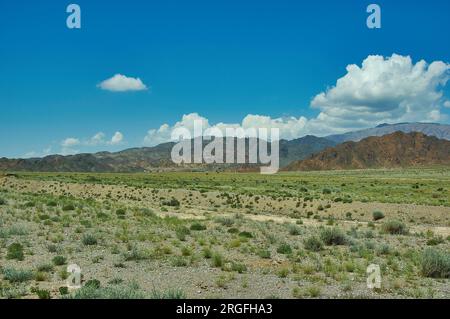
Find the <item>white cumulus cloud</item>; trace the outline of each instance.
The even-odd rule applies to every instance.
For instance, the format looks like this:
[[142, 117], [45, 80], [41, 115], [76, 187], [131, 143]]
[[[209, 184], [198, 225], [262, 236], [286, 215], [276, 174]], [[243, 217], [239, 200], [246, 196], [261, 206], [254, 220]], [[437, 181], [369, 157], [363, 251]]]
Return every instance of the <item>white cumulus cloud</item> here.
[[287, 117], [273, 118], [269, 116], [250, 114], [246, 116], [238, 123], [221, 123], [211, 124], [208, 119], [196, 113], [191, 113], [183, 116], [181, 120], [172, 125], [166, 123], [155, 129], [150, 129], [144, 139], [144, 144], [150, 146], [171, 140], [171, 134], [174, 129], [181, 127], [187, 128], [192, 134], [194, 120], [201, 120], [204, 128], [219, 128], [223, 133], [225, 128], [280, 128], [280, 138], [287, 139], [293, 139], [309, 134], [321, 136], [337, 133], [341, 133], [351, 130], [372, 127], [382, 123], [415, 122], [438, 122], [446, 119], [446, 115], [441, 112], [442, 107], [450, 107], [450, 101], [444, 98], [442, 90], [448, 81], [450, 74], [450, 64], [440, 61], [435, 61], [429, 64], [423, 60], [414, 63], [410, 57], [393, 54], [390, 58], [376, 55], [367, 57], [360, 65], [352, 64], [347, 66], [345, 75], [337, 80], [335, 85], [316, 95], [310, 103], [310, 107], [319, 111], [318, 115], [312, 118], [300, 117]]
[[222, 122], [211, 125], [208, 119], [196, 113], [184, 114], [182, 119], [173, 125], [170, 125], [166, 123], [162, 125], [157, 129], [150, 129], [144, 139], [144, 145], [153, 146], [162, 143], [172, 141], [171, 137], [172, 131], [178, 128], [187, 128], [191, 133], [192, 137], [195, 137], [199, 135], [194, 132], [194, 121], [201, 121], [203, 130], [201, 134], [206, 135], [215, 130], [213, 129], [219, 129], [223, 135], [226, 135], [226, 129], [229, 128], [234, 129], [241, 128], [245, 130], [253, 128], [266, 128], [270, 130], [272, 128], [278, 128], [280, 131], [280, 138], [289, 139], [293, 139], [302, 135], [305, 131], [307, 120], [305, 117], [295, 118], [296, 117], [276, 118], [274, 119], [268, 116], [256, 115], [249, 114], [243, 119], [241, 123], [224, 123]]
[[137, 91], [147, 90], [147, 86], [144, 84], [140, 78], [127, 77], [127, 76], [120, 74], [115, 74], [114, 76], [101, 82], [98, 86], [102, 89], [114, 92]]
[[120, 132], [115, 132], [115, 133], [111, 139], [111, 141], [109, 143], [112, 145], [118, 145], [122, 143], [124, 138], [122, 133]]
[[435, 121], [442, 119], [442, 115], [439, 111], [443, 103], [442, 87], [446, 85], [449, 78], [450, 65], [441, 61], [436, 61], [429, 64], [422, 59], [414, 64], [410, 57], [394, 54], [390, 57], [376, 56], [369, 56], [363, 61], [361, 66], [353, 64], [346, 67], [347, 73], [337, 81], [335, 85], [327, 90], [315, 96], [311, 102], [311, 106], [320, 110], [320, 115], [312, 122], [317, 125], [326, 125], [333, 128], [355, 128], [372, 126], [382, 122]]

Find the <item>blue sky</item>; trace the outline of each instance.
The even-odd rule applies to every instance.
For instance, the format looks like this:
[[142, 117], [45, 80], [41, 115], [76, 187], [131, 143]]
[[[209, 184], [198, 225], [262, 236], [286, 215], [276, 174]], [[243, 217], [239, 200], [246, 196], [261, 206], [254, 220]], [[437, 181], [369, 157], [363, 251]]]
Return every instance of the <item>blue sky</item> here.
[[[310, 124], [292, 130], [291, 125], [304, 125], [286, 120], [287, 137], [312, 133], [326, 133], [323, 127], [339, 130], [368, 126], [384, 119], [417, 119], [400, 113], [406, 108], [411, 109], [418, 106], [409, 106], [414, 90], [405, 87], [405, 96], [394, 98], [387, 88], [370, 102], [368, 93], [362, 102], [370, 106], [362, 113], [354, 112], [355, 99], [338, 88], [335, 93], [326, 93], [347, 73], [346, 66], [352, 64], [360, 65], [370, 54], [389, 58], [395, 53], [402, 57], [411, 56], [413, 67], [419, 60], [450, 62], [449, 20], [450, 1], [363, 1], [359, 0], [337, 1], [221, 1], [143, 1], [139, 0], [115, 1], [74, 0], [82, 9], [82, 29], [73, 31], [66, 27], [66, 6], [71, 2], [59, 1], [18, 1], [3, 1], [0, 5], [0, 136], [0, 156], [14, 157], [37, 156], [54, 153], [114, 150], [150, 144], [153, 137], [159, 142], [157, 129], [166, 122], [171, 127], [186, 114], [197, 113], [211, 123], [241, 123], [249, 114], [266, 116], [272, 119], [304, 119]], [[449, 84], [425, 89], [419, 99], [428, 108], [421, 118], [447, 123], [450, 110], [445, 102], [449, 95]], [[116, 74], [142, 79], [148, 90], [113, 93], [97, 85]], [[366, 6], [372, 2], [380, 5], [382, 10], [382, 29], [371, 30], [366, 27]], [[389, 114], [370, 107], [381, 101], [392, 106]], [[440, 65], [445, 70], [434, 79], [438, 82], [448, 75], [448, 67]], [[445, 95], [438, 99], [429, 98], [430, 93], [442, 91]], [[114, 144], [111, 138], [117, 131], [123, 136]], [[383, 61], [370, 61], [377, 68], [388, 64]], [[325, 92], [325, 98], [313, 100], [321, 92]], [[409, 79], [401, 74], [393, 80]], [[94, 143], [92, 137], [97, 134], [99, 143]], [[149, 136], [149, 129], [157, 130]], [[409, 62], [400, 58], [400, 64]]]

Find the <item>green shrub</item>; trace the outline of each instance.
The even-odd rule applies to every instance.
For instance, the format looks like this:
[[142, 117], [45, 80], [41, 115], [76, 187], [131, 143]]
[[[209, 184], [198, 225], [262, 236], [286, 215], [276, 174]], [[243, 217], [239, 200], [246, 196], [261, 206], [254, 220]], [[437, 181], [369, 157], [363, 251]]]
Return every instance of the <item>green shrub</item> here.
[[210, 248], [209, 247], [205, 247], [202, 252], [204, 257], [204, 258], [208, 259], [212, 258], [213, 253], [212, 252]]
[[237, 272], [239, 273], [243, 273], [248, 270], [247, 269], [247, 268], [245, 264], [236, 262], [232, 262], [231, 268], [232, 270]]
[[188, 264], [187, 260], [183, 257], [181, 256], [177, 256], [173, 258], [171, 262], [172, 266], [177, 267], [186, 267]]
[[265, 259], [269, 259], [271, 258], [271, 254], [269, 250], [265, 249], [262, 249], [258, 251], [258, 256], [261, 258]]
[[72, 204], [67, 204], [63, 206], [62, 209], [64, 211], [71, 211], [75, 210], [75, 206]]
[[224, 258], [221, 254], [216, 252], [212, 256], [212, 265], [215, 267], [222, 267], [224, 264]]
[[35, 205], [35, 202], [31, 201], [27, 202], [24, 204], [24, 206], [29, 208], [34, 207], [35, 207], [36, 203]]
[[35, 292], [39, 299], [51, 299], [51, 294], [49, 290], [43, 289], [36, 289]]
[[98, 212], [96, 216], [97, 216], [97, 218], [103, 221], [107, 220], [109, 217], [109, 215], [103, 212]]
[[48, 278], [48, 276], [46, 272], [42, 272], [39, 271], [35, 272], [34, 276], [34, 280], [39, 282], [46, 281]]
[[344, 203], [352, 203], [353, 201], [354, 200], [350, 197], [344, 197], [342, 201]]
[[3, 198], [0, 197], [0, 205], [6, 205], [7, 203], [7, 201]]
[[56, 207], [57, 206], [57, 202], [55, 201], [49, 201], [48, 203], [47, 201], [47, 206], [52, 207]]
[[60, 255], [56, 256], [52, 259], [52, 262], [55, 264], [53, 265], [60, 266], [66, 264], [67, 261], [65, 257]]
[[185, 241], [187, 235], [190, 235], [190, 231], [187, 227], [183, 226], [180, 227], [176, 229], [176, 234], [177, 238], [181, 241]]
[[318, 252], [316, 251], [321, 251], [323, 248], [323, 243], [321, 239], [319, 237], [315, 236], [309, 236], [304, 242], [304, 246], [306, 250], [313, 251]]
[[322, 229], [320, 233], [320, 237], [326, 246], [327, 245], [345, 245], [348, 243], [348, 239], [344, 232], [339, 228], [335, 227], [333, 228], [326, 228]]
[[287, 255], [292, 253], [292, 249], [290, 245], [286, 243], [281, 243], [277, 249], [277, 252], [281, 254], [285, 254]]
[[45, 221], [50, 219], [50, 216], [47, 214], [40, 214], [39, 217], [40, 220]]
[[122, 209], [117, 209], [116, 212], [117, 217], [120, 219], [124, 219], [126, 214], [126, 210], [121, 208]]
[[281, 268], [277, 273], [278, 277], [282, 278], [286, 278], [289, 274], [289, 269], [285, 267]]
[[84, 286], [86, 287], [90, 287], [96, 289], [100, 288], [101, 285], [99, 280], [95, 279], [91, 279], [87, 281]]
[[297, 236], [301, 234], [301, 232], [300, 227], [291, 224], [291, 225], [288, 226], [289, 233], [290, 235]]
[[321, 291], [320, 287], [315, 286], [311, 286], [306, 289], [306, 290], [309, 295], [313, 298], [315, 298], [319, 296], [321, 292]]
[[53, 265], [51, 264], [42, 264], [38, 266], [37, 267], [37, 271], [42, 272], [52, 272], [53, 270]]
[[147, 252], [137, 248], [138, 247], [132, 247], [131, 250], [125, 253], [124, 256], [125, 261], [137, 261], [144, 260], [149, 258], [149, 256]]
[[188, 256], [192, 255], [192, 248], [191, 248], [187, 246], [183, 246], [181, 249], [181, 252], [183, 256]]
[[6, 280], [12, 283], [19, 283], [28, 281], [32, 279], [33, 277], [33, 272], [28, 270], [23, 270], [11, 268], [6, 268], [2, 270], [2, 272], [5, 280]]
[[143, 208], [139, 209], [140, 213], [144, 216], [148, 217], [152, 217], [153, 218], [157, 216], [154, 211], [148, 208]]
[[234, 220], [232, 218], [224, 217], [222, 218], [218, 218], [217, 217], [216, 222], [222, 224], [223, 226], [230, 227], [234, 224]]
[[422, 256], [421, 263], [421, 270], [422, 274], [426, 277], [437, 278], [450, 278], [450, 253], [442, 251], [443, 252], [431, 248], [427, 248], [424, 252]]
[[104, 287], [96, 288], [92, 286], [84, 286], [73, 293], [69, 295], [64, 296], [65, 299], [143, 299], [146, 297], [145, 294], [136, 287], [131, 285], [129, 286], [120, 286]]
[[378, 254], [383, 255], [388, 255], [390, 254], [392, 249], [391, 248], [388, 244], [381, 244], [383, 245], [379, 246], [377, 250]]
[[176, 199], [174, 198], [169, 199], [171, 200], [166, 200], [161, 203], [166, 206], [178, 207], [180, 206], [180, 202]]
[[438, 245], [444, 243], [444, 238], [441, 236], [435, 236], [427, 240], [427, 245], [432, 246]]
[[408, 233], [408, 232], [407, 228], [405, 224], [397, 220], [386, 221], [382, 226], [382, 231], [385, 233], [396, 235], [404, 235]]
[[196, 231], [202, 231], [207, 229], [206, 226], [198, 222], [193, 222], [195, 223], [191, 224], [190, 229]]
[[85, 234], [82, 239], [82, 243], [87, 246], [96, 245], [97, 243], [97, 239], [94, 235], [90, 234]]
[[65, 269], [61, 269], [58, 271], [58, 275], [60, 279], [65, 280], [69, 277], [70, 273]]
[[6, 258], [9, 259], [15, 259], [21, 261], [25, 258], [24, 257], [23, 246], [19, 243], [12, 243], [9, 247], [8, 245]]
[[186, 295], [183, 290], [179, 289], [170, 289], [168, 290], [163, 292], [155, 290], [152, 291], [151, 296], [152, 299], [186, 299]]
[[68, 295], [69, 291], [67, 286], [61, 286], [63, 287], [59, 287], [59, 291], [62, 296], [67, 295]]
[[239, 236], [243, 238], [249, 238], [247, 239], [253, 238], [253, 234], [247, 231], [243, 231], [239, 233]]
[[373, 220], [375, 221], [383, 219], [386, 216], [382, 213], [384, 212], [378, 211], [374, 211], [372, 214]]

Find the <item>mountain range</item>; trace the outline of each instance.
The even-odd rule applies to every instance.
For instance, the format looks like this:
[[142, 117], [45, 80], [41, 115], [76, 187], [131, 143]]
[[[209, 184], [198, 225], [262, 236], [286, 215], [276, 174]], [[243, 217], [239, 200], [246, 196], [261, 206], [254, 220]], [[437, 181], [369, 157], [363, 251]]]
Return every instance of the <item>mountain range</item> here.
[[[181, 169], [182, 170], [193, 170], [197, 169], [204, 170], [247, 170], [256, 168], [260, 165], [254, 164], [188, 164], [178, 165], [173, 163], [171, 159], [171, 151], [175, 143], [169, 142], [152, 147], [132, 148], [117, 152], [101, 152], [89, 154], [64, 155], [52, 155], [41, 158], [15, 159], [0, 158], [0, 171], [20, 171], [55, 172], [140, 172]], [[328, 147], [335, 146], [335, 143], [327, 139], [313, 136], [306, 136], [301, 138], [288, 141], [286, 140], [280, 140], [280, 165], [284, 166], [295, 160], [306, 158], [313, 153], [318, 152]], [[245, 156], [248, 161], [248, 139], [246, 139], [246, 152]], [[203, 149], [209, 142], [203, 140]], [[237, 140], [233, 141], [236, 145]], [[190, 144], [193, 145], [193, 139]]]
[[332, 135], [326, 136], [325, 138], [334, 142], [338, 144], [349, 141], [354, 141], [356, 142], [370, 136], [381, 136], [400, 131], [405, 133], [418, 132], [424, 133], [426, 135], [430, 136], [434, 136], [440, 139], [450, 140], [450, 125], [441, 124], [433, 123], [399, 123], [397, 124], [381, 124], [374, 128], [364, 129], [365, 130], [354, 131], [342, 134]]
[[[440, 149], [447, 147], [450, 139], [450, 125], [421, 123], [401, 123], [397, 124], [383, 124], [373, 128], [324, 137], [308, 136], [291, 140], [280, 140], [280, 166], [289, 170], [306, 169], [324, 169], [376, 167], [386, 165], [386, 167], [441, 163], [447, 163], [446, 152]], [[104, 152], [69, 155], [52, 155], [41, 158], [15, 159], [0, 158], [0, 171], [70, 172], [140, 172], [170, 170], [251, 170], [257, 168], [259, 164], [195, 164], [177, 165], [172, 162], [170, 154], [174, 143], [170, 142], [151, 147], [132, 148], [117, 152]], [[407, 143], [404, 145], [422, 145], [424, 149], [416, 149], [413, 153], [400, 147], [399, 143]], [[392, 134], [395, 132], [407, 133], [416, 132], [423, 134]], [[365, 138], [387, 136], [381, 139]]]
[[450, 165], [450, 141], [423, 134], [419, 132], [405, 133], [398, 131], [393, 133], [379, 137], [375, 136], [368, 137], [358, 142], [346, 142], [312, 155], [308, 159], [295, 161], [288, 165], [284, 170], [291, 171], [328, 170], [353, 169], [382, 168], [412, 167], [428, 165]]

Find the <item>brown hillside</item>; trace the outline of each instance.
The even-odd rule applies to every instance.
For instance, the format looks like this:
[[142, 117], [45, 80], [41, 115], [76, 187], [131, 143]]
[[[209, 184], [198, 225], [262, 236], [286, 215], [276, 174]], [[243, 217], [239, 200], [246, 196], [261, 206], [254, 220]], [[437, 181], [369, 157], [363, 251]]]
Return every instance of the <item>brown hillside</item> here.
[[380, 137], [369, 137], [357, 142], [347, 142], [332, 148], [328, 148], [321, 152], [314, 155], [307, 159], [293, 162], [287, 166], [284, 170], [330, 170], [349, 169], [382, 168], [407, 167], [442, 164], [450, 164], [450, 141], [428, 136], [418, 132], [408, 133], [396, 132]]

